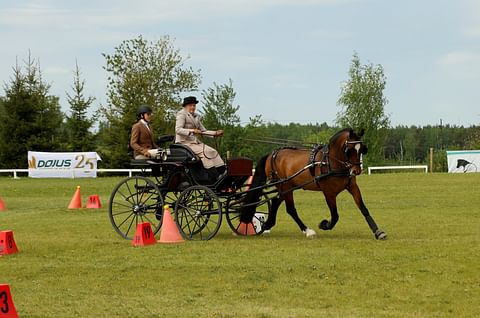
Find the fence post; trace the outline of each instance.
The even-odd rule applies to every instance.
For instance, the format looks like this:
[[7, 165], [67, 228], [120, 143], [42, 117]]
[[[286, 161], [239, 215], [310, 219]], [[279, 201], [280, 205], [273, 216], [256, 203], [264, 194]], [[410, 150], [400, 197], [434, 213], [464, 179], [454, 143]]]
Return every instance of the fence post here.
[[429, 155], [429, 159], [430, 173], [433, 173], [433, 149], [434, 148], [430, 147]]

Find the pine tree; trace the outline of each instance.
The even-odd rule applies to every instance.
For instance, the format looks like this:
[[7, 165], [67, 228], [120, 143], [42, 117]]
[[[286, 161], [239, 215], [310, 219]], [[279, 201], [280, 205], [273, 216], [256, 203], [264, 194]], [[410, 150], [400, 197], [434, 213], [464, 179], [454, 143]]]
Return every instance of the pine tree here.
[[17, 63], [14, 69], [14, 75], [9, 84], [5, 86], [5, 96], [0, 99], [0, 140], [0, 166], [7, 168], [27, 168], [27, 151], [58, 151], [60, 146], [63, 115], [60, 109], [59, 98], [55, 96], [49, 95], [50, 86], [43, 81], [39, 65], [30, 56], [25, 63], [25, 72]]
[[74, 79], [72, 89], [73, 92], [71, 96], [68, 92], [67, 94], [67, 100], [70, 106], [70, 116], [67, 116], [66, 121], [66, 132], [68, 137], [67, 148], [70, 151], [94, 151], [95, 148], [93, 135], [90, 130], [95, 120], [95, 116], [92, 118], [88, 118], [87, 113], [89, 108], [96, 98], [92, 97], [84, 97], [84, 93], [85, 81], [81, 79], [81, 73], [77, 62], [76, 64], [76, 68], [74, 72]]

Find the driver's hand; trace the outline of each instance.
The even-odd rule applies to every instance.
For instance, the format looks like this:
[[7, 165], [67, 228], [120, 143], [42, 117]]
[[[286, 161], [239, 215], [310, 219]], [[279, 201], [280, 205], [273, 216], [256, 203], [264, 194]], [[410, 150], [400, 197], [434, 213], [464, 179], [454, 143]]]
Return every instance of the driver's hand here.
[[217, 130], [216, 132], [216, 136], [223, 136], [224, 134], [224, 130]]

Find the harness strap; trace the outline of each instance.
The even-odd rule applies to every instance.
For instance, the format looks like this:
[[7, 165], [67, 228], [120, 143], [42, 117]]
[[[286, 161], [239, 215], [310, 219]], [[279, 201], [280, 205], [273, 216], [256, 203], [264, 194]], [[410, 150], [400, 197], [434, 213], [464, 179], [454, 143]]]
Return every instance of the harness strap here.
[[276, 159], [280, 151], [284, 149], [298, 149], [297, 147], [285, 146], [287, 147], [283, 147], [275, 149], [271, 154], [270, 163], [270, 180], [274, 181], [280, 179], [276, 167]]
[[270, 160], [270, 180], [277, 180], [278, 178], [278, 173], [275, 166], [275, 162], [279, 152], [282, 149], [276, 149], [272, 152]]
[[[309, 167], [310, 174], [314, 177], [315, 175], [315, 167], [318, 163], [318, 161], [316, 161], [316, 157], [318, 153], [322, 148], [323, 150], [321, 151], [322, 155], [320, 159], [320, 164], [321, 166], [327, 163], [328, 161], [328, 145], [322, 145], [320, 144], [313, 147], [310, 153], [309, 160], [310, 169]], [[326, 158], [326, 161], [323, 160]]]

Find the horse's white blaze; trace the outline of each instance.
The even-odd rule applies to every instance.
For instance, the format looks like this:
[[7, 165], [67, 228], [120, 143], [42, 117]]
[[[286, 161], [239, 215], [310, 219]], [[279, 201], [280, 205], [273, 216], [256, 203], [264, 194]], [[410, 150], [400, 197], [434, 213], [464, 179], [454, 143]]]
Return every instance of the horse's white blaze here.
[[313, 238], [317, 236], [316, 232], [312, 229], [308, 228], [302, 232], [306, 235], [307, 238]]
[[361, 148], [361, 144], [357, 143], [354, 147], [357, 152], [357, 154], [358, 154]]

